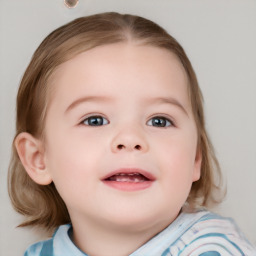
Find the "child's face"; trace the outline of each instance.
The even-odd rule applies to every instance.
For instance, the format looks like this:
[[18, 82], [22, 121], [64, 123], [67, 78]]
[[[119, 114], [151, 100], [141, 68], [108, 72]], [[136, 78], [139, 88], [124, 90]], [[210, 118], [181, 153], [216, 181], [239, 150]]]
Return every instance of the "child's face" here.
[[188, 95], [187, 78], [181, 64], [173, 54], [165, 50], [149, 46], [139, 46], [123, 43], [98, 47], [83, 53], [60, 66], [52, 77], [51, 84], [54, 88], [50, 105], [47, 114], [45, 132], [46, 137], [45, 146], [45, 160], [46, 166], [60, 194], [67, 206], [73, 223], [91, 223], [140, 230], [147, 228], [163, 227], [174, 220], [188, 196], [192, 182], [199, 179], [200, 173], [201, 155], [197, 153], [197, 133]]

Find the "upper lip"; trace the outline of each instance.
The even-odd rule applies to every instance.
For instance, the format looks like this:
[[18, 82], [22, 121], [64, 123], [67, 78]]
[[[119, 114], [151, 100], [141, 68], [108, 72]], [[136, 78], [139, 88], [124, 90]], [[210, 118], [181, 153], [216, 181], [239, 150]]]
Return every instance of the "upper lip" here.
[[154, 181], [156, 179], [154, 175], [151, 173], [142, 169], [138, 168], [122, 168], [115, 170], [109, 173], [102, 178], [102, 180], [106, 180], [112, 176], [119, 174], [140, 174], [144, 176], [144, 177], [150, 181]]

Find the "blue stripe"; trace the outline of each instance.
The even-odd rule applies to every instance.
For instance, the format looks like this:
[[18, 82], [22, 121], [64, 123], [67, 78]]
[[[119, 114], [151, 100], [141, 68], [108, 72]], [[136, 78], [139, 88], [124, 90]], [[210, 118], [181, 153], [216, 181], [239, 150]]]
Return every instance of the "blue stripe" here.
[[[210, 237], [221, 237], [225, 239], [237, 249], [242, 255], [242, 256], [246, 256], [245, 255], [240, 248], [225, 235], [220, 233], [209, 233], [198, 237], [190, 242], [189, 244], [185, 245], [185, 247], [180, 251], [178, 255], [179, 255], [189, 246], [196, 241], [203, 238]], [[219, 246], [223, 248], [227, 251], [229, 252], [227, 248], [220, 244], [216, 244], [216, 246]], [[217, 256], [216, 251], [213, 253], [216, 253], [211, 255], [216, 256], [215, 255]], [[215, 243], [216, 242], [212, 243], [215, 244]], [[205, 254], [200, 254], [203, 255]], [[206, 253], [205, 255], [207, 255]], [[210, 255], [212, 254], [208, 254]]]
[[40, 256], [53, 256], [53, 239], [52, 239], [45, 241], [43, 245], [42, 249], [40, 253]]
[[[245, 256], [243, 252], [240, 248], [239, 246], [229, 239], [226, 235], [219, 233], [211, 233], [209, 234], [208, 234], [198, 237], [198, 239], [212, 236], [219, 237], [221, 237], [225, 239], [233, 245], [235, 249], [236, 248], [243, 256]], [[227, 249], [226, 247], [225, 249]]]
[[215, 251], [207, 251], [209, 252], [205, 252], [199, 255], [200, 256], [221, 256], [221, 254]]
[[170, 251], [168, 247], [161, 255], [162, 256], [166, 256], [170, 255]]

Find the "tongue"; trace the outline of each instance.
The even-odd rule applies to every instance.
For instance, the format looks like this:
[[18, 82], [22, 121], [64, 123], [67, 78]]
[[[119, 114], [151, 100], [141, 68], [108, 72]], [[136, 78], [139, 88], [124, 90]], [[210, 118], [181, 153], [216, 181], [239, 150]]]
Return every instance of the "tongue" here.
[[118, 175], [114, 175], [108, 178], [109, 181], [124, 182], [143, 182], [148, 180], [142, 175], [140, 174], [116, 174]]

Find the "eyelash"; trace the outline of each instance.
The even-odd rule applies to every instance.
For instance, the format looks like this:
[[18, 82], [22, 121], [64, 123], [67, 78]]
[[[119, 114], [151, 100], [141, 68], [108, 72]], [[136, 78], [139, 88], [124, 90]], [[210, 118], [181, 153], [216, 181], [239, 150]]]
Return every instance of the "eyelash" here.
[[[100, 126], [109, 124], [109, 121], [105, 118], [99, 115], [94, 115], [90, 116], [84, 119], [83, 120], [81, 123], [82, 124], [88, 126]], [[94, 124], [92, 124], [90, 125], [89, 123], [91, 119], [92, 123], [94, 118], [94, 122], [95, 124], [96, 119], [98, 122], [100, 118], [102, 122], [100, 122], [100, 125]]]
[[[145, 123], [149, 126], [157, 127], [158, 128], [175, 127], [175, 125], [173, 121], [166, 117], [162, 116], [155, 116], [151, 118]], [[101, 126], [106, 125], [110, 123], [106, 118], [100, 115], [94, 115], [84, 118], [80, 124], [88, 126]], [[157, 123], [158, 121], [158, 125]]]
[[157, 124], [155, 127], [161, 128], [174, 127], [175, 127], [175, 125], [173, 121], [166, 117], [162, 116], [155, 116], [153, 117], [145, 124], [149, 125], [149, 123], [151, 123], [150, 126], [154, 126], [153, 123], [154, 118], [156, 121], [158, 118], [158, 121], [161, 120], [158, 127]]

